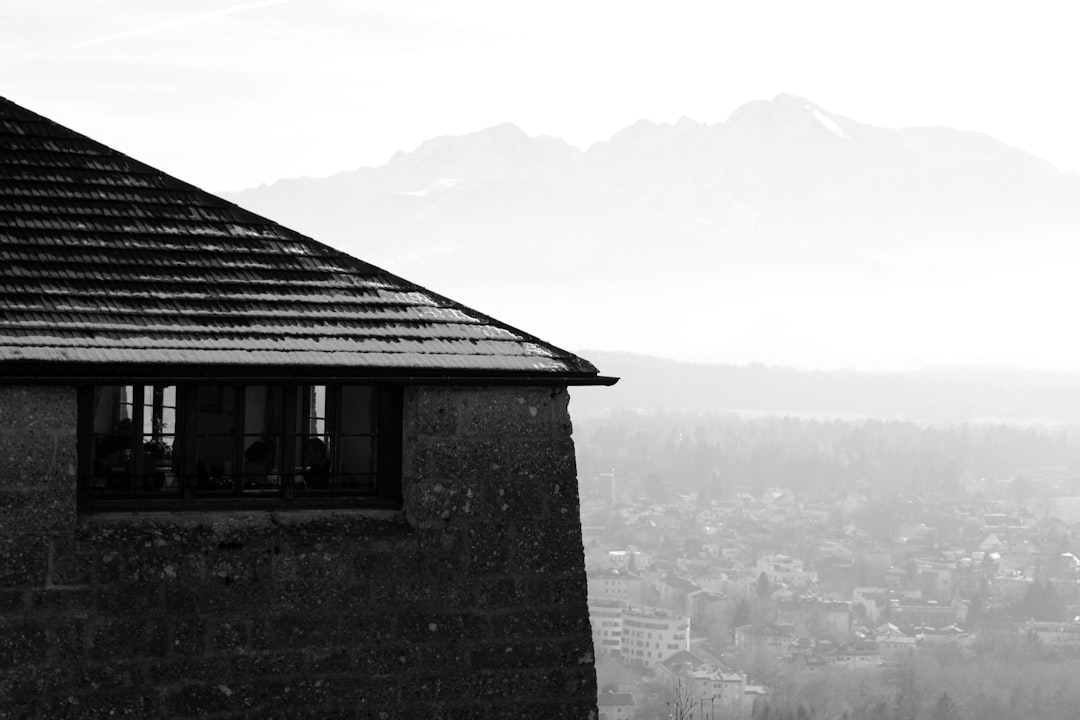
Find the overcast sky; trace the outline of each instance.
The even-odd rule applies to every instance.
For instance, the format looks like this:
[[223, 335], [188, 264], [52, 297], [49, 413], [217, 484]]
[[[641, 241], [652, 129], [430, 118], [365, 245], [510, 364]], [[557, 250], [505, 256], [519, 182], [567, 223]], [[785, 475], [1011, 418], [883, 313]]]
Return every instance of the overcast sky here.
[[[672, 122], [683, 116], [715, 124], [748, 101], [790, 92], [855, 120], [887, 127], [938, 125], [983, 132], [1042, 157], [1064, 171], [1080, 167], [1080, 112], [1075, 79], [1080, 57], [1073, 3], [923, 0], [739, 0], [636, 2], [629, 0], [460, 1], [368, 0], [4, 0], [0, 8], [0, 95], [209, 191], [236, 190], [288, 177], [317, 176], [379, 164], [433, 136], [468, 133], [509, 120], [531, 134], [556, 135], [583, 149], [642, 118]], [[772, 297], [753, 277], [731, 315], [747, 327], [725, 330], [723, 359], [824, 367], [847, 366], [884, 369], [942, 362], [1080, 368], [1080, 345], [1063, 328], [1061, 311], [1080, 303], [1080, 258], [1045, 258], [1026, 272], [1011, 266], [941, 285], [933, 292], [908, 286], [861, 291], [857, 296], [839, 286], [825, 299]], [[686, 333], [664, 314], [643, 334], [641, 317], [626, 312], [622, 329], [604, 297], [579, 299], [591, 288], [576, 287], [563, 308], [529, 302], [512, 288], [478, 297], [484, 309], [570, 348], [637, 349], [628, 340], [645, 340], [675, 356], [715, 357], [710, 348], [682, 348]], [[815, 339], [826, 356], [807, 355]], [[597, 329], [608, 329], [609, 342], [599, 343]]]
[[807, 98], [838, 114], [886, 127], [933, 124], [982, 131], [1041, 156], [1062, 169], [1080, 167], [1080, 102], [1076, 102], [1075, 71], [1080, 65], [1080, 46], [1069, 2], [981, 2], [836, 0], [652, 2], [582, 0], [421, 2], [413, 0], [4, 0], [0, 13], [0, 94], [210, 191], [239, 189], [285, 177], [316, 176], [385, 162], [396, 150], [410, 150], [428, 137], [469, 132], [509, 120], [531, 134], [553, 134], [583, 148], [642, 118], [671, 122], [684, 115], [710, 123], [723, 121], [741, 103], [786, 92]]

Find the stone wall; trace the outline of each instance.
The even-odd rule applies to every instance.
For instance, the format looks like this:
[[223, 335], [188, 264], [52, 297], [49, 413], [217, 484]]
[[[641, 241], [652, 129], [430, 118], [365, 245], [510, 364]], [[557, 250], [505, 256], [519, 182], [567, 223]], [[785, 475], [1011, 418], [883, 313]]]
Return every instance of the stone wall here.
[[595, 717], [595, 684], [567, 393], [546, 388], [412, 388], [405, 393], [404, 510], [105, 514], [78, 516], [75, 504], [75, 388], [0, 386], [0, 718], [262, 718], [581, 719]]

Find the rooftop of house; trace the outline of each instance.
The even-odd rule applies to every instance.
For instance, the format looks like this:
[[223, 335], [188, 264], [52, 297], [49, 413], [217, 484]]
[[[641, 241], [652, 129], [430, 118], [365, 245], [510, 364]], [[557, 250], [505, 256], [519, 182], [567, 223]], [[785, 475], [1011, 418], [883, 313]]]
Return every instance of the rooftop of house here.
[[684, 650], [680, 650], [662, 662], [661, 664], [671, 669], [681, 669], [685, 667], [696, 668], [705, 664], [703, 659], [688, 651]]
[[32, 368], [34, 375], [71, 367], [172, 366], [342, 368], [351, 373], [431, 375], [560, 378], [572, 384], [610, 383], [589, 362], [530, 335], [183, 182], [0, 97], [0, 364], [8, 378], [19, 376], [19, 367]]

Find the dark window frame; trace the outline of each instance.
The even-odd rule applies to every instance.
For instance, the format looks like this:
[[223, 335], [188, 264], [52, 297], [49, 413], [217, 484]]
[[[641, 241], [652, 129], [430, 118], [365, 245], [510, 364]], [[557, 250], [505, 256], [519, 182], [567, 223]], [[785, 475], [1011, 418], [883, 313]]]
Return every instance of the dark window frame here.
[[[165, 378], [146, 378], [110, 381], [106, 379], [78, 385], [77, 447], [78, 451], [78, 503], [80, 511], [164, 510], [322, 508], [356, 507], [401, 508], [403, 385], [346, 380], [273, 381], [256, 378], [246, 381], [207, 379], [176, 381]], [[256, 493], [246, 490], [240, 478], [228, 492], [213, 492], [197, 487], [198, 391], [199, 386], [231, 386], [240, 391], [236, 403], [243, 409], [245, 389], [257, 386], [273, 386], [281, 389], [282, 414], [281, 447], [276, 449], [281, 465], [278, 487]], [[298, 417], [297, 403], [314, 385], [326, 388], [328, 415], [331, 404], [340, 405], [342, 387], [359, 386], [371, 388], [374, 418], [372, 487], [354, 488], [335, 486], [313, 489], [297, 485], [300, 442], [309, 436], [291, 420]], [[106, 491], [95, 484], [94, 390], [108, 386], [131, 386], [130, 464], [126, 489]], [[143, 445], [144, 388], [153, 388], [151, 411], [158, 415], [161, 395], [157, 387], [176, 387], [174, 440], [173, 451], [178, 487], [172, 494], [144, 488]], [[241, 462], [245, 431], [242, 409], [232, 423], [231, 431], [236, 440], [232, 462]], [[336, 439], [339, 430], [328, 417], [327, 433]], [[333, 480], [340, 462], [335, 456], [330, 476]], [[338, 442], [330, 443], [336, 456]]]

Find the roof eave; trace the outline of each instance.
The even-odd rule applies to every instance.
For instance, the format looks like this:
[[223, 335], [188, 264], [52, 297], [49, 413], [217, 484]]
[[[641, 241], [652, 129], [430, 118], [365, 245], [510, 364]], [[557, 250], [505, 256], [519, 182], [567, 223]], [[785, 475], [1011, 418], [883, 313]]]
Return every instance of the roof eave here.
[[580, 386], [612, 386], [620, 379], [595, 373], [566, 370], [485, 370], [397, 368], [391, 367], [251, 365], [180, 364], [74, 363], [69, 362], [41, 363], [0, 362], [0, 384], [85, 384], [151, 382], [167, 381], [173, 383], [220, 382], [319, 383], [356, 382], [410, 385], [529, 385]]

